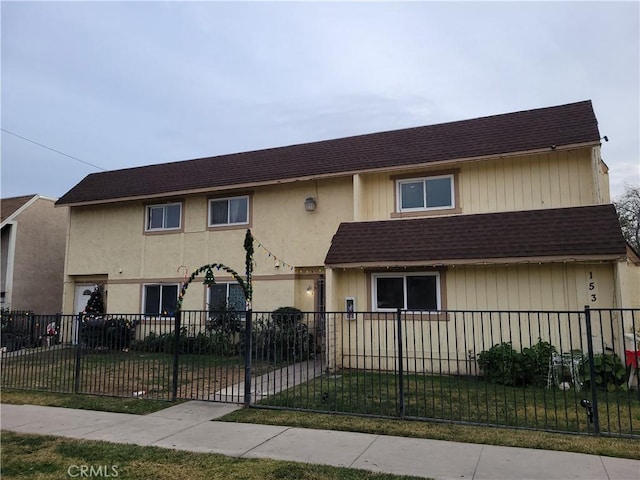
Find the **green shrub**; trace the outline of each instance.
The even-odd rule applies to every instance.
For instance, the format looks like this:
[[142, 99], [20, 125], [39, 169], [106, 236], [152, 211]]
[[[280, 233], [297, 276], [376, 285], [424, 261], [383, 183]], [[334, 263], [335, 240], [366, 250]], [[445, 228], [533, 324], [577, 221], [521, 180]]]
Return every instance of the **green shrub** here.
[[[220, 333], [215, 331], [206, 333], [201, 332], [194, 336], [188, 336], [186, 327], [183, 327], [179, 342], [179, 353], [184, 354], [207, 355], [229, 356], [237, 354], [237, 350], [236, 343], [232, 342], [227, 334]], [[151, 332], [143, 339], [134, 341], [131, 346], [132, 350], [150, 353], [156, 353], [173, 354], [175, 350], [175, 336], [173, 332], [169, 333], [158, 334]]]
[[[302, 322], [304, 315], [300, 310], [293, 307], [281, 307], [267, 315], [254, 318], [252, 337], [252, 351], [258, 359], [277, 362], [296, 362], [309, 359], [313, 352], [314, 341], [307, 325]], [[209, 318], [206, 324], [205, 331], [189, 337], [185, 326], [182, 330], [179, 346], [179, 353], [202, 354], [228, 356], [244, 354], [245, 342], [245, 325], [241, 318], [241, 313], [226, 305], [218, 311], [209, 312]], [[131, 346], [132, 350], [154, 353], [174, 354], [175, 346], [175, 333], [166, 333], [160, 334], [150, 333], [143, 339], [134, 341]]]
[[130, 348], [132, 338], [135, 333], [135, 323], [125, 318], [115, 318], [89, 315], [83, 317], [80, 323], [80, 330], [79, 335], [81, 345], [89, 349], [100, 348], [105, 348], [115, 350]]
[[303, 318], [302, 311], [294, 307], [281, 307], [271, 312], [271, 318], [275, 326], [285, 329], [295, 327], [295, 325], [301, 322]]
[[[222, 356], [232, 356], [239, 353], [239, 346], [240, 334], [244, 329], [241, 314], [225, 302], [216, 310], [209, 311], [208, 318], [204, 326], [204, 332], [190, 335], [186, 326], [182, 326], [179, 342], [179, 354], [202, 354]], [[151, 332], [143, 339], [137, 340], [131, 345], [133, 350], [155, 353], [173, 354], [175, 350], [175, 337], [174, 332], [159, 334]]]
[[[174, 352], [175, 337], [173, 333], [164, 333], [159, 335], [151, 331], [144, 339], [136, 340], [131, 344], [131, 350], [140, 351], [148, 353], [165, 353], [169, 354]], [[186, 338], [184, 342], [186, 344]]]
[[492, 347], [487, 351], [481, 352], [478, 357], [478, 364], [485, 374], [486, 378], [493, 383], [508, 385], [513, 385], [515, 382], [514, 370], [518, 360], [517, 359], [518, 353], [512, 347], [511, 342], [503, 342]]
[[539, 339], [538, 343], [528, 348], [522, 349], [522, 374], [526, 384], [531, 384], [537, 386], [546, 386], [551, 356], [558, 351], [549, 343]]
[[[597, 388], [611, 392], [618, 390], [627, 390], [626, 377], [627, 371], [619, 357], [615, 354], [603, 354], [594, 355], [594, 368], [593, 375]], [[589, 389], [591, 380], [591, 373], [588, 362], [583, 363], [583, 370], [582, 374], [585, 381], [585, 386]]]
[[495, 345], [488, 350], [480, 353], [478, 357], [478, 364], [485, 374], [486, 378], [493, 383], [511, 386], [545, 385], [551, 355], [557, 350], [550, 344], [541, 340], [536, 344], [525, 348], [520, 352], [513, 349], [511, 342], [504, 342]]
[[199, 338], [200, 346], [207, 350], [211, 350], [219, 355], [228, 356], [236, 354], [240, 351], [238, 343], [240, 338], [239, 334], [244, 331], [244, 325], [242, 321], [241, 314], [231, 305], [225, 302], [215, 311], [209, 311], [210, 317], [206, 324], [207, 338]]
[[302, 361], [308, 359], [312, 353], [313, 337], [306, 324], [302, 323], [303, 314], [299, 309], [292, 307], [280, 307], [271, 313], [269, 317], [260, 317], [256, 319], [253, 326], [252, 338], [253, 350], [259, 359], [278, 361]]

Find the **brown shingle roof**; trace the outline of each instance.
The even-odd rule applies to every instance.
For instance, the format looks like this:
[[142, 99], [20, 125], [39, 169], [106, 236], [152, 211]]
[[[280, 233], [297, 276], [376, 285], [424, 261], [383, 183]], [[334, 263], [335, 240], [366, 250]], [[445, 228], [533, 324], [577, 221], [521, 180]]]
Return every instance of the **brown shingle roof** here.
[[16, 197], [4, 198], [0, 200], [0, 215], [1, 219], [0, 222], [3, 222], [10, 217], [19, 209], [36, 195], [30, 195]]
[[570, 104], [440, 124], [241, 153], [90, 174], [58, 200], [57, 204], [109, 201], [130, 197], [141, 197], [236, 185], [242, 185], [394, 167], [399, 167], [425, 163], [550, 148], [554, 145], [559, 146], [599, 142], [600, 136], [590, 100]]
[[327, 265], [365, 264], [372, 263], [396, 264], [422, 262], [429, 264], [460, 260], [508, 258], [560, 257], [569, 258], [588, 256], [625, 256], [626, 249], [613, 204], [539, 210], [415, 219], [348, 223], [341, 224], [333, 239], [325, 261]]

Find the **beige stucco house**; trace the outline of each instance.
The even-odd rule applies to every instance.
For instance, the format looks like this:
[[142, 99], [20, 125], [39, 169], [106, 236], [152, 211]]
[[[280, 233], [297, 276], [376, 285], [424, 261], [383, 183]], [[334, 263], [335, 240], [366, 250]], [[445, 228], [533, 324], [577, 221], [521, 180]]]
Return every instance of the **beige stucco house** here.
[[[256, 238], [253, 310], [268, 310], [291, 305], [306, 311], [343, 311], [348, 307], [360, 312], [385, 312], [397, 309], [441, 311], [446, 310], [503, 309], [516, 310], [581, 309], [585, 307], [639, 307], [638, 276], [640, 271], [622, 237], [610, 199], [607, 168], [601, 157], [601, 136], [590, 101], [454, 122], [235, 154], [91, 174], [58, 200], [57, 205], [71, 208], [64, 283], [64, 313], [77, 312], [87, 302], [82, 293], [95, 283], [105, 284], [107, 310], [111, 313], [142, 313], [152, 317], [172, 310], [183, 278], [205, 263], [220, 262], [244, 273], [243, 238], [248, 227]], [[182, 308], [199, 311], [223, 298], [242, 306], [244, 301], [232, 277], [218, 274], [215, 289], [193, 283]]]
[[45, 197], [38, 195], [28, 195], [18, 197], [4, 198], [0, 201], [1, 221], [1, 267], [0, 283], [2, 307], [16, 311], [31, 311], [36, 314], [53, 314], [62, 312], [62, 300], [66, 238], [68, 227], [68, 208], [55, 208], [55, 199]]

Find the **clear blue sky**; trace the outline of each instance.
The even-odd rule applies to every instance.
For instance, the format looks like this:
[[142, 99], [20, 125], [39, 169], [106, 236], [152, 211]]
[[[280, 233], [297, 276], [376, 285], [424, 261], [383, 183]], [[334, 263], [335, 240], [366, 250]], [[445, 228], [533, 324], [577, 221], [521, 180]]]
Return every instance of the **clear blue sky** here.
[[[601, 132], [611, 140], [603, 145], [603, 157], [609, 168], [613, 195], [620, 194], [625, 184], [640, 184], [640, 6], [638, 2], [402, 2], [184, 2], [1, 2], [2, 43], [2, 128], [107, 170], [174, 161], [471, 118], [592, 99]], [[2, 197], [36, 193], [58, 198], [96, 168], [2, 132]]]

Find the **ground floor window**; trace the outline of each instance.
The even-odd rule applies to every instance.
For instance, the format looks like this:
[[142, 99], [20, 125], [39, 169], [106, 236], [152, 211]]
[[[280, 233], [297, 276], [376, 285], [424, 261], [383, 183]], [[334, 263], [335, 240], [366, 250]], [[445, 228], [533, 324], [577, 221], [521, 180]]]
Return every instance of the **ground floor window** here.
[[394, 310], [398, 308], [417, 311], [422, 310], [434, 311], [440, 309], [440, 275], [436, 272], [426, 272], [422, 273], [409, 273], [405, 274], [397, 273], [373, 274], [373, 306], [377, 311]]
[[173, 316], [177, 308], [178, 288], [178, 284], [144, 284], [143, 313], [148, 316]]
[[224, 311], [228, 309], [236, 311], [246, 311], [246, 300], [240, 284], [236, 283], [217, 283], [209, 288], [208, 310], [214, 312]]

